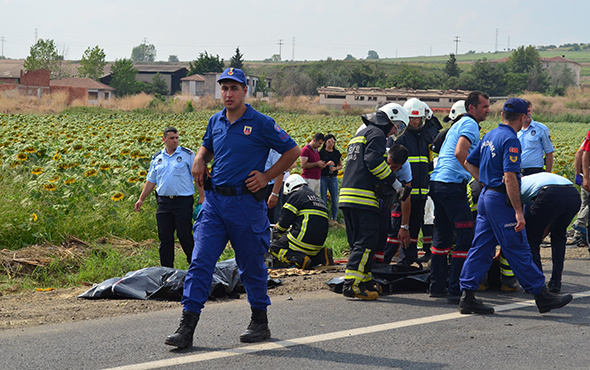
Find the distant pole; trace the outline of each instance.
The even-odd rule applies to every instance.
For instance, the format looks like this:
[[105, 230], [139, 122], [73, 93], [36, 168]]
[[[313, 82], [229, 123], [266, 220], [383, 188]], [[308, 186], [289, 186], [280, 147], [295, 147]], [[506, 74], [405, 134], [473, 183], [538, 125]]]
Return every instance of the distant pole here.
[[292, 42], [292, 61], [296, 60], [295, 59], [294, 57], [295, 45], [295, 37], [293, 37]]
[[3, 50], [5, 38], [6, 37], [2, 36], [1, 35], [0, 40], [2, 44], [1, 50], [1, 54], [2, 58], [4, 58], [4, 54]]
[[460, 36], [455, 36], [454, 42], [456, 43], [456, 50], [455, 55], [459, 54], [458, 53], [458, 43], [460, 42], [459, 37]]
[[499, 51], [498, 50], [498, 28], [496, 28], [496, 32], [495, 47], [495, 52]]
[[430, 56], [432, 56], [432, 46], [430, 46]]
[[507, 48], [509, 52], [510, 50], [510, 36], [508, 36], [508, 41]]
[[281, 55], [281, 50], [282, 46], [284, 43], [283, 44], [283, 39], [279, 39], [277, 44], [279, 45], [279, 60], [282, 60]]
[[36, 44], [38, 39], [38, 35], [37, 28], [35, 28], [35, 44]]

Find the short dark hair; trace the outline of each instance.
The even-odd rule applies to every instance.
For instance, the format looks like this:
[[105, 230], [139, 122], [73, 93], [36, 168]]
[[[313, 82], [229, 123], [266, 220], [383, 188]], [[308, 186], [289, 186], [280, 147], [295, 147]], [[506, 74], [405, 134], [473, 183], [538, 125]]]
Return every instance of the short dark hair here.
[[524, 115], [523, 113], [511, 112], [507, 111], [503, 111], [503, 116], [505, 121], [510, 121], [508, 122], [516, 121], [520, 119], [520, 117]]
[[390, 160], [390, 161], [396, 164], [403, 164], [407, 161], [409, 154], [408, 149], [404, 146], [400, 144], [395, 144], [389, 149], [388, 156]]
[[312, 140], [319, 141], [325, 141], [325, 138], [323, 134], [319, 132], [315, 134], [314, 135], [312, 139]]
[[172, 132], [173, 133], [178, 133], [177, 129], [173, 127], [168, 127], [164, 130], [163, 135], [164, 138], [167, 137], [168, 133]]
[[469, 106], [471, 105], [475, 107], [479, 105], [480, 101], [480, 97], [482, 97], [485, 99], [489, 100], [489, 95], [486, 93], [479, 91], [475, 90], [477, 91], [472, 91], [468, 96], [465, 101], [465, 108], [468, 113], [469, 111]]
[[526, 104], [527, 103], [528, 108], [532, 108], [532, 106], [533, 106], [531, 101], [526, 99], [525, 100]]

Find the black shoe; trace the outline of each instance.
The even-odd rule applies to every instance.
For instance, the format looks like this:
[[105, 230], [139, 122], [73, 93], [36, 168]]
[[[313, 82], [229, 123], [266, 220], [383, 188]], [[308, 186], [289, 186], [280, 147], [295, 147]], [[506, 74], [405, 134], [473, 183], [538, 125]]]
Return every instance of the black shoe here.
[[447, 293], [446, 297], [447, 299], [447, 303], [457, 305], [460, 303], [461, 295], [454, 295], [449, 293]]
[[446, 288], [445, 287], [442, 291], [438, 292], [434, 292], [430, 291], [429, 293], [429, 297], [434, 298], [442, 298], [447, 297], [448, 292]]
[[488, 305], [484, 305], [482, 301], [475, 298], [474, 291], [466, 290], [462, 294], [459, 305], [459, 312], [462, 314], [469, 314], [473, 313], [480, 314], [494, 314], [494, 308]]
[[551, 293], [559, 293], [561, 290], [561, 282], [559, 281], [550, 280], [547, 284], [547, 290]]
[[193, 341], [193, 337], [194, 331], [199, 319], [200, 314], [194, 312], [188, 311], [183, 311], [179, 327], [174, 334], [168, 336], [165, 341], [165, 344], [178, 347], [179, 348], [185, 348], [192, 347]]
[[547, 289], [547, 287], [543, 287], [541, 293], [535, 296], [535, 301], [537, 306], [540, 313], [544, 313], [548, 312], [552, 309], [561, 308], [568, 304], [573, 298], [572, 294], [559, 295], [550, 293]]
[[240, 335], [240, 341], [246, 343], [254, 343], [263, 341], [271, 337], [271, 333], [268, 324], [267, 313], [265, 310], [261, 310], [252, 308], [252, 312], [251, 321], [245, 332]]

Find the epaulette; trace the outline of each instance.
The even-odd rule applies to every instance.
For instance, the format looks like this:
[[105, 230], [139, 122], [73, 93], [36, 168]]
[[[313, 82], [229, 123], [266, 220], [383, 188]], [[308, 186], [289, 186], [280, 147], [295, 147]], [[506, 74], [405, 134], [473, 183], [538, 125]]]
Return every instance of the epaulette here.
[[157, 156], [162, 153], [162, 150], [161, 150], [157, 152], [152, 156], [152, 160], [156, 159]]
[[194, 152], [191, 150], [187, 148], [183, 147], [181, 147], [181, 149], [191, 155], [194, 155]]

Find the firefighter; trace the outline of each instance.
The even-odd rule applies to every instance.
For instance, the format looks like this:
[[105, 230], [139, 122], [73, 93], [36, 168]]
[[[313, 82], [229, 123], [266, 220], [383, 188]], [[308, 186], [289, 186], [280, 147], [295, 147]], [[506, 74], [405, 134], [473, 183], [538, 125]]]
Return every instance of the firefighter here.
[[276, 228], [278, 233], [284, 235], [270, 244], [270, 253], [282, 262], [295, 265], [302, 269], [309, 269], [320, 264], [324, 266], [333, 265], [332, 250], [323, 246], [327, 236], [329, 227], [328, 220], [327, 208], [321, 197], [308, 187], [305, 179], [301, 175], [293, 174], [286, 179], [284, 186], [284, 195], [288, 196], [288, 200], [282, 208]]
[[386, 152], [386, 138], [391, 135], [401, 135], [409, 122], [407, 113], [403, 107], [395, 103], [389, 103], [373, 113], [362, 115], [366, 127], [362, 129], [350, 140], [347, 150], [347, 162], [342, 181], [339, 199], [339, 206], [343, 211], [350, 253], [345, 273], [345, 279], [343, 289], [343, 295], [347, 297], [354, 297], [366, 300], [376, 300], [379, 295], [375, 290], [371, 272], [374, 254], [379, 242], [380, 198], [391, 195], [392, 187], [396, 191], [403, 191], [403, 187], [387, 164], [384, 156]]
[[[429, 149], [439, 131], [436, 127], [432, 118], [427, 121], [426, 105], [421, 100], [414, 98], [410, 98], [404, 103], [404, 107], [408, 113], [409, 119], [409, 124], [406, 131], [394, 141], [396, 144], [400, 144], [407, 148], [409, 153], [408, 161], [411, 165], [412, 175], [411, 206], [409, 218], [409, 225], [401, 225], [401, 227], [409, 227], [410, 239], [409, 247], [400, 249], [400, 260], [397, 264], [410, 265], [418, 261], [417, 243], [420, 230], [423, 229], [424, 215], [425, 204], [428, 197], [430, 177], [429, 174], [433, 167], [431, 154]], [[431, 237], [433, 232], [427, 233], [423, 230], [423, 234]]]

